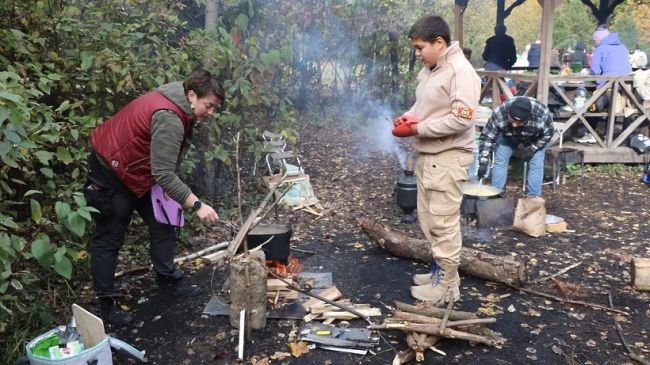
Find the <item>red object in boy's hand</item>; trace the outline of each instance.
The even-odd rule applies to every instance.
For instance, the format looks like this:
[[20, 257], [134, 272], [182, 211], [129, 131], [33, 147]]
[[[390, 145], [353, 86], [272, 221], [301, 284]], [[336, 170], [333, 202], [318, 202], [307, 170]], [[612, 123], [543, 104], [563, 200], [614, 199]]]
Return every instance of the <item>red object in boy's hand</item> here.
[[408, 137], [413, 136], [417, 134], [417, 122], [406, 122], [397, 126], [392, 130], [392, 134], [397, 137]]
[[417, 123], [420, 121], [418, 117], [411, 116], [401, 115], [403, 116], [396, 117], [394, 120], [394, 127], [397, 127], [405, 123]]

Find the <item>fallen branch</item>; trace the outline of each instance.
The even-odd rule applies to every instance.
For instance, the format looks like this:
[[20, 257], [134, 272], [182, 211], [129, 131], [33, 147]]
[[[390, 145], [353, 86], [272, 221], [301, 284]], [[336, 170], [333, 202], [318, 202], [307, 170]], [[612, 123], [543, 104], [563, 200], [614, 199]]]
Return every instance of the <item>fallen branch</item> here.
[[174, 260], [175, 263], [179, 264], [187, 260], [191, 260], [195, 258], [200, 257], [211, 252], [219, 250], [229, 246], [229, 242], [225, 241], [227, 242], [222, 242], [208, 247], [206, 248], [185, 256], [179, 257], [175, 259]]
[[583, 301], [579, 301], [562, 298], [549, 294], [525, 288], [517, 287], [512, 287], [515, 289], [532, 294], [546, 298], [555, 300], [562, 303], [586, 306], [599, 310], [603, 310], [608, 312], [612, 312], [627, 316], [629, 317], [631, 315], [627, 312], [607, 307], [597, 304]]
[[[393, 316], [386, 319], [386, 321], [399, 321], [399, 322], [403, 321], [422, 324], [430, 324], [441, 325], [442, 321], [441, 319], [424, 316], [419, 315], [400, 311], [396, 311]], [[460, 327], [478, 325], [491, 324], [496, 323], [496, 318], [484, 318], [476, 319], [465, 320], [455, 321], [448, 321], [445, 327]]]
[[[445, 315], [446, 309], [434, 307], [416, 306], [405, 303], [398, 301], [394, 302], [396, 308], [406, 312], [418, 314], [426, 316], [435, 317], [440, 319]], [[454, 320], [460, 320], [475, 319], [479, 318], [473, 313], [469, 312], [456, 311], [452, 310], [449, 315], [449, 319]]]
[[[526, 262], [515, 260], [507, 256], [497, 256], [467, 247], [463, 247], [461, 251], [459, 270], [469, 275], [491, 281], [502, 283], [513, 286], [524, 286], [528, 281], [528, 272]], [[395, 231], [384, 225], [368, 219], [356, 218], [358, 223], [368, 235], [372, 239], [382, 248], [397, 256], [414, 259], [425, 262], [430, 262], [432, 258], [430, 244], [427, 240], [410, 237], [400, 232]]]
[[533, 280], [531, 283], [538, 283], [546, 281], [561, 275], [582, 264], [582, 261], [575, 263], [561, 270], [556, 273], [549, 276], [544, 277]]
[[372, 325], [367, 326], [368, 329], [375, 330], [399, 330], [409, 332], [425, 333], [428, 334], [448, 338], [465, 340], [476, 343], [480, 343], [491, 346], [497, 346], [501, 344], [501, 341], [496, 341], [484, 336], [468, 333], [447, 328], [441, 331], [441, 327], [438, 325], [407, 323], [384, 323], [386, 324]]
[[[487, 319], [479, 319], [474, 313], [457, 311], [450, 311], [449, 319], [460, 322], [461, 321], [465, 321], [468, 326], [464, 328], [465, 331], [472, 334], [486, 337], [491, 339], [496, 342], [505, 342], [505, 340], [500, 333], [494, 331], [482, 325], [473, 324], [472, 321], [491, 323], [496, 320], [491, 318]], [[401, 302], [395, 300], [395, 308], [417, 315], [432, 317], [437, 321], [441, 321], [441, 319], [444, 315], [445, 310], [440, 308], [420, 306], [415, 306]]]
[[[626, 338], [624, 337], [622, 329], [617, 319], [614, 318], [615, 327], [622, 342], [630, 358], [644, 365], [650, 365], [650, 362], [641, 357], [632, 351], [632, 350], [627, 342]], [[611, 309], [614, 309], [611, 293], [608, 294], [609, 305]]]

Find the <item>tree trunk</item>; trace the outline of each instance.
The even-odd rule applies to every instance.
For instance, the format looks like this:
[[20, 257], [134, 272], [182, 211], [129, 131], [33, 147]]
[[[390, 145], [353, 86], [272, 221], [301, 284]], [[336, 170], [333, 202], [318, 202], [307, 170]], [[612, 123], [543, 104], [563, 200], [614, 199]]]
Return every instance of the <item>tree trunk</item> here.
[[205, 23], [205, 30], [208, 32], [215, 31], [217, 26], [218, 12], [218, 7], [217, 0], [206, 0]]
[[[528, 274], [526, 262], [517, 261], [509, 257], [498, 256], [482, 252], [471, 248], [464, 247], [461, 251], [461, 261], [459, 269], [465, 273], [476, 277], [517, 287], [525, 285], [528, 280]], [[416, 239], [399, 232], [390, 230], [390, 228], [368, 219], [357, 218], [357, 222], [372, 239], [382, 248], [400, 257], [415, 259], [426, 262], [430, 262], [432, 258], [429, 242], [423, 239]]]

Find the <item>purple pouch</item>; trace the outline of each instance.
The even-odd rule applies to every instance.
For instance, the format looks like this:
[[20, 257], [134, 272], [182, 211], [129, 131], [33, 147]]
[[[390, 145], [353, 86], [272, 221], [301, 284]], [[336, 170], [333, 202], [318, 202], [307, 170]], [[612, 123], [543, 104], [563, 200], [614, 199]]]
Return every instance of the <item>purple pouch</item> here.
[[178, 227], [183, 227], [185, 222], [181, 205], [173, 199], [165, 197], [163, 189], [160, 185], [156, 184], [151, 189], [151, 198], [154, 214], [156, 221], [162, 224], [166, 224]]

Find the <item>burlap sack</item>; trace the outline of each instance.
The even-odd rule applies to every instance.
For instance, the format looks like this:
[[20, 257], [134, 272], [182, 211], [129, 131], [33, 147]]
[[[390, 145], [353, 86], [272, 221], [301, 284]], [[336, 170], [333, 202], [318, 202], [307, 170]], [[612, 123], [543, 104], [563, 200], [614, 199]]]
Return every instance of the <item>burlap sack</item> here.
[[545, 222], [546, 211], [545, 210], [545, 200], [540, 197], [533, 197], [529, 198], [523, 198], [518, 200], [513, 225], [513, 229], [534, 237], [539, 237], [545, 235], [546, 231]]

